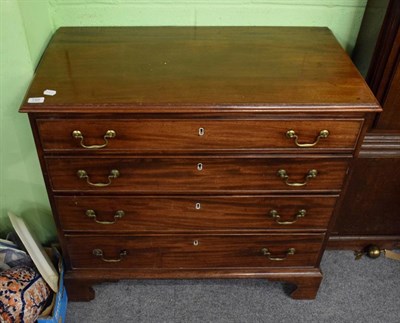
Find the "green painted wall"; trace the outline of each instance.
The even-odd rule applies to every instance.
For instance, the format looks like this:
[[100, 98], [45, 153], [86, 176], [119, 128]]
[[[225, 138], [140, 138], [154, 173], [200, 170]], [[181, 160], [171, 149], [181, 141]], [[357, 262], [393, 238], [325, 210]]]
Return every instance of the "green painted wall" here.
[[106, 25], [144, 25], [236, 25], [299, 26], [326, 26], [330, 28], [343, 46], [348, 52], [352, 52], [367, 0], [96, 0], [50, 0], [51, 13], [55, 26]]
[[11, 227], [7, 215], [7, 209], [23, 216], [32, 228], [40, 237], [42, 241], [46, 241], [54, 237], [54, 223], [49, 209], [49, 205], [35, 150], [31, 132], [27, 116], [17, 113], [20, 104], [26, 90], [33, 76], [34, 71], [43, 49], [53, 31], [47, 3], [42, 1], [28, 1], [0, 0], [0, 37], [1, 42], [0, 69], [0, 148], [0, 231], [3, 236]]
[[56, 234], [27, 116], [16, 113], [42, 53], [52, 33], [60, 26], [167, 25], [261, 25], [306, 26], [327, 26], [332, 30], [344, 48], [350, 53], [354, 46], [366, 3], [366, 0], [217, 0], [54, 0], [0, 0], [1, 37], [0, 118], [1, 123], [0, 136], [0, 234], [4, 234], [10, 227], [6, 214], [8, 209], [24, 216], [43, 241], [52, 240]]

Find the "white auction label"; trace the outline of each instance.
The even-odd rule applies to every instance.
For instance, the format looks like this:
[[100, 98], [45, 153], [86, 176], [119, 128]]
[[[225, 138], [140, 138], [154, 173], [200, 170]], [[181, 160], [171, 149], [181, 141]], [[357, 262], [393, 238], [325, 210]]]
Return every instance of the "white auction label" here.
[[43, 92], [44, 95], [53, 96], [57, 93], [56, 92], [55, 90], [47, 89]]
[[30, 97], [27, 102], [30, 103], [43, 103], [45, 100], [45, 98], [43, 97]]

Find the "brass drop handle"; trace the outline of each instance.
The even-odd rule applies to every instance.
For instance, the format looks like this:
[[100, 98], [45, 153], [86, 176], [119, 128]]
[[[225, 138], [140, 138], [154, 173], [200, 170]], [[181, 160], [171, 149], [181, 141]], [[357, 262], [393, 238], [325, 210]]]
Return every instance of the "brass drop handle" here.
[[93, 249], [92, 254], [97, 257], [101, 257], [101, 260], [105, 262], [112, 263], [120, 262], [121, 261], [123, 257], [127, 256], [127, 251], [125, 250], [121, 250], [118, 259], [110, 259], [104, 258], [104, 254], [102, 250], [100, 249]]
[[309, 180], [317, 177], [318, 173], [319, 172], [315, 169], [309, 170], [305, 178], [304, 182], [299, 183], [297, 182], [289, 182], [289, 176], [286, 171], [287, 170], [281, 169], [277, 171], [277, 174], [278, 176], [283, 179], [286, 185], [294, 187], [298, 187], [305, 186], [308, 182]]
[[76, 139], [80, 139], [80, 146], [86, 149], [100, 149], [106, 147], [108, 144], [108, 139], [110, 139], [116, 137], [116, 132], [113, 130], [107, 130], [104, 136], [103, 136], [105, 143], [100, 145], [92, 145], [88, 146], [83, 143], [84, 139], [82, 132], [79, 130], [75, 130], [72, 132], [72, 136]]
[[120, 172], [116, 169], [112, 169], [110, 172], [110, 174], [108, 176], [108, 182], [106, 183], [93, 183], [90, 181], [89, 176], [85, 170], [79, 170], [77, 171], [77, 175], [79, 179], [86, 179], [86, 181], [89, 185], [97, 187], [104, 187], [108, 186], [112, 183], [112, 179], [114, 179], [120, 176]]
[[275, 221], [277, 223], [281, 225], [289, 225], [294, 223], [297, 222], [298, 219], [301, 218], [305, 217], [306, 213], [306, 210], [302, 209], [300, 210], [299, 210], [292, 221], [280, 221], [280, 216], [276, 210], [272, 210], [270, 211], [270, 215]]
[[317, 145], [317, 144], [321, 138], [327, 138], [329, 135], [330, 134], [328, 130], [321, 130], [319, 134], [313, 143], [299, 143], [298, 141], [298, 137], [295, 131], [291, 129], [286, 132], [286, 137], [292, 139], [294, 139], [296, 146], [303, 148], [313, 147], [313, 146]]
[[101, 221], [97, 220], [97, 216], [94, 210], [90, 209], [87, 209], [85, 213], [87, 217], [92, 218], [93, 218], [95, 222], [99, 224], [106, 225], [114, 224], [118, 221], [117, 220], [122, 218], [125, 214], [126, 213], [122, 210], [118, 210], [114, 215], [114, 221]]
[[295, 248], [291, 248], [287, 249], [285, 257], [280, 257], [272, 256], [268, 248], [263, 248], [262, 247], [261, 252], [264, 256], [268, 257], [269, 260], [276, 261], [281, 261], [286, 260], [289, 255], [294, 255], [296, 251]]

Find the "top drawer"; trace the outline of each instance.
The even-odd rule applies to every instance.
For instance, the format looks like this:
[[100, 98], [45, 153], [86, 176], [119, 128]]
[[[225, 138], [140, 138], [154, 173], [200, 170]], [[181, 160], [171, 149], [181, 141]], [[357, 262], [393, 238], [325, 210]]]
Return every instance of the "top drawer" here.
[[177, 119], [118, 119], [114, 120], [96, 119], [38, 119], [37, 123], [40, 137], [44, 151], [105, 151], [109, 152], [128, 151], [150, 153], [170, 151], [186, 151], [201, 152], [218, 150], [229, 151], [239, 150], [262, 151], [282, 150], [323, 151], [332, 151], [341, 150], [350, 151], [354, 149], [362, 125], [363, 119], [275, 119], [257, 120], [247, 119], [235, 120], [199, 119], [195, 120]]

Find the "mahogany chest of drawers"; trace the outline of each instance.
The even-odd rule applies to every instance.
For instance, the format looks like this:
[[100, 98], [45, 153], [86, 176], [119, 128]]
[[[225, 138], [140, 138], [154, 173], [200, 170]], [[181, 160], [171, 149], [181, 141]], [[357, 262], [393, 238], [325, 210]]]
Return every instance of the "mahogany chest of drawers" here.
[[[59, 28], [44, 54], [20, 111], [28, 112], [67, 268], [65, 281], [71, 300], [87, 300], [94, 297], [92, 283], [131, 278], [262, 278], [292, 283], [298, 287], [291, 295], [296, 298], [315, 298], [322, 276], [319, 265], [331, 226], [362, 137], [371, 119], [380, 107], [347, 56], [327, 28], [227, 27], [201, 27], [93, 28]], [[29, 103], [31, 97], [45, 97], [44, 103]], [[43, 96], [45, 89], [56, 90], [55, 96]]]

